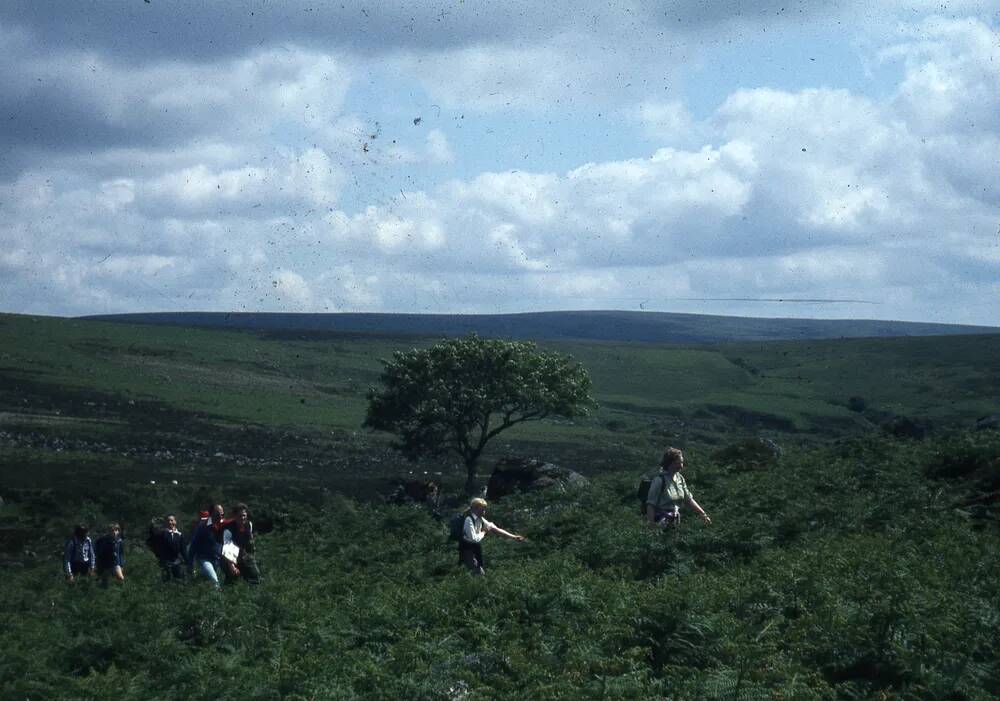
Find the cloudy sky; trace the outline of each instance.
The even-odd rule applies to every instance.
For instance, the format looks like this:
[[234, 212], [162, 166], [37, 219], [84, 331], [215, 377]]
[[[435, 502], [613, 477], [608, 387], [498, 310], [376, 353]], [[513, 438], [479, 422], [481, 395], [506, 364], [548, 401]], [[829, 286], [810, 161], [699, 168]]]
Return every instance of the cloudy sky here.
[[35, 0], [4, 0], [0, 6], [0, 241], [0, 311], [64, 315], [163, 310], [273, 311], [504, 312], [568, 309], [625, 309], [767, 316], [900, 319], [1000, 325], [1000, 1], [808, 2], [797, 0], [632, 2], [547, 0], [375, 2], [147, 0], [42, 3]]

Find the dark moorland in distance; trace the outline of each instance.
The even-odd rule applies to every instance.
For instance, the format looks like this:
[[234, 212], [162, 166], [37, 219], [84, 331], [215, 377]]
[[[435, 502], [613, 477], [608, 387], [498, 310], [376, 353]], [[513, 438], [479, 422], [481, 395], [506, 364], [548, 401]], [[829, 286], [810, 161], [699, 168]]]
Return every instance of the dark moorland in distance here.
[[468, 314], [311, 313], [173, 312], [100, 315], [81, 318], [112, 322], [284, 332], [381, 334], [386, 335], [457, 336], [475, 332], [482, 336], [541, 341], [560, 340], [692, 344], [722, 343], [736, 341], [796, 340], [1000, 333], [1000, 328], [951, 324], [874, 320], [838, 320], [782, 318], [758, 318], [655, 312], [609, 311], [555, 311], [509, 314]]

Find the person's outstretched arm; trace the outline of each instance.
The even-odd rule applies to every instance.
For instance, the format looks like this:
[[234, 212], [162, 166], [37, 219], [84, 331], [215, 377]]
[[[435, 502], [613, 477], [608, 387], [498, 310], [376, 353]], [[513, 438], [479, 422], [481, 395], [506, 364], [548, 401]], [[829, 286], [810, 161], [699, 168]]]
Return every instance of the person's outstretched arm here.
[[495, 525], [491, 525], [490, 530], [496, 533], [509, 539], [514, 540], [520, 542], [525, 540], [525, 536], [514, 534], [499, 527]]

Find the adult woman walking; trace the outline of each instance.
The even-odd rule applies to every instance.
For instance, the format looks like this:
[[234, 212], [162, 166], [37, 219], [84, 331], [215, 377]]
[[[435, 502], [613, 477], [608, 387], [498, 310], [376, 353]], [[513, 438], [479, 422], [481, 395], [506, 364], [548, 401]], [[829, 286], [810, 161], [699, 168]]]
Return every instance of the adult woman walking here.
[[471, 501], [469, 511], [464, 521], [462, 536], [459, 542], [459, 560], [461, 564], [467, 567], [474, 576], [483, 576], [485, 573], [481, 542], [491, 532], [519, 542], [524, 541], [524, 536], [517, 535], [500, 528], [485, 518], [485, 512], [488, 505], [484, 499], [476, 498]]
[[224, 541], [222, 557], [226, 575], [226, 581], [230, 582], [240, 576], [250, 584], [255, 585], [259, 583], [260, 575], [255, 556], [255, 541], [253, 525], [249, 518], [249, 509], [245, 504], [239, 503], [234, 508], [235, 518], [226, 525], [223, 533]]
[[652, 481], [645, 501], [646, 515], [650, 521], [665, 527], [678, 524], [680, 519], [680, 505], [685, 503], [701, 516], [706, 524], [711, 523], [711, 519], [694, 498], [681, 473], [684, 467], [684, 456], [681, 450], [670, 447], [664, 453], [661, 461], [660, 472]]

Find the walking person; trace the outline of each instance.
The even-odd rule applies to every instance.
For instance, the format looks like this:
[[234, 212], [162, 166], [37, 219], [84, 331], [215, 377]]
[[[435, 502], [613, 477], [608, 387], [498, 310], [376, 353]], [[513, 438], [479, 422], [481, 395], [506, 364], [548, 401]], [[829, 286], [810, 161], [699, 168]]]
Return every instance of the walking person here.
[[203, 517], [198, 520], [194, 528], [188, 548], [188, 567], [191, 574], [195, 573], [209, 580], [215, 588], [219, 588], [219, 580], [216, 565], [221, 549], [216, 540], [213, 528], [212, 517]]
[[241, 577], [251, 585], [259, 584], [260, 573], [255, 558], [255, 538], [248, 508], [244, 503], [234, 505], [233, 511], [236, 516], [226, 524], [223, 533], [223, 563], [225, 570], [227, 582], [235, 581], [236, 577]]
[[649, 521], [663, 527], [678, 525], [680, 521], [680, 505], [686, 504], [702, 517], [706, 524], [710, 524], [712, 520], [694, 498], [681, 472], [684, 468], [684, 456], [681, 450], [671, 447], [665, 451], [661, 460], [660, 473], [655, 477], [650, 485], [645, 502], [646, 515]]
[[160, 528], [151, 525], [149, 537], [147, 541], [157, 558], [164, 582], [182, 580], [185, 576], [185, 562], [187, 558], [187, 545], [185, 537], [177, 527], [177, 520], [175, 514], [168, 514], [164, 519], [164, 527]]
[[484, 561], [481, 542], [490, 533], [496, 533], [504, 537], [520, 542], [524, 541], [524, 536], [517, 535], [500, 528], [485, 518], [485, 512], [488, 505], [485, 499], [475, 498], [470, 503], [469, 511], [464, 520], [462, 536], [459, 542], [459, 562], [467, 568], [475, 576], [485, 576]]
[[124, 545], [121, 533], [121, 526], [117, 523], [110, 523], [108, 527], [108, 531], [105, 535], [98, 539], [94, 547], [96, 564], [96, 572], [100, 580], [100, 587], [106, 588], [111, 577], [120, 582], [124, 582]]
[[94, 548], [87, 526], [80, 524], [75, 527], [73, 535], [67, 539], [64, 549], [64, 572], [69, 583], [73, 583], [76, 577], [83, 575], [94, 575], [96, 564]]

